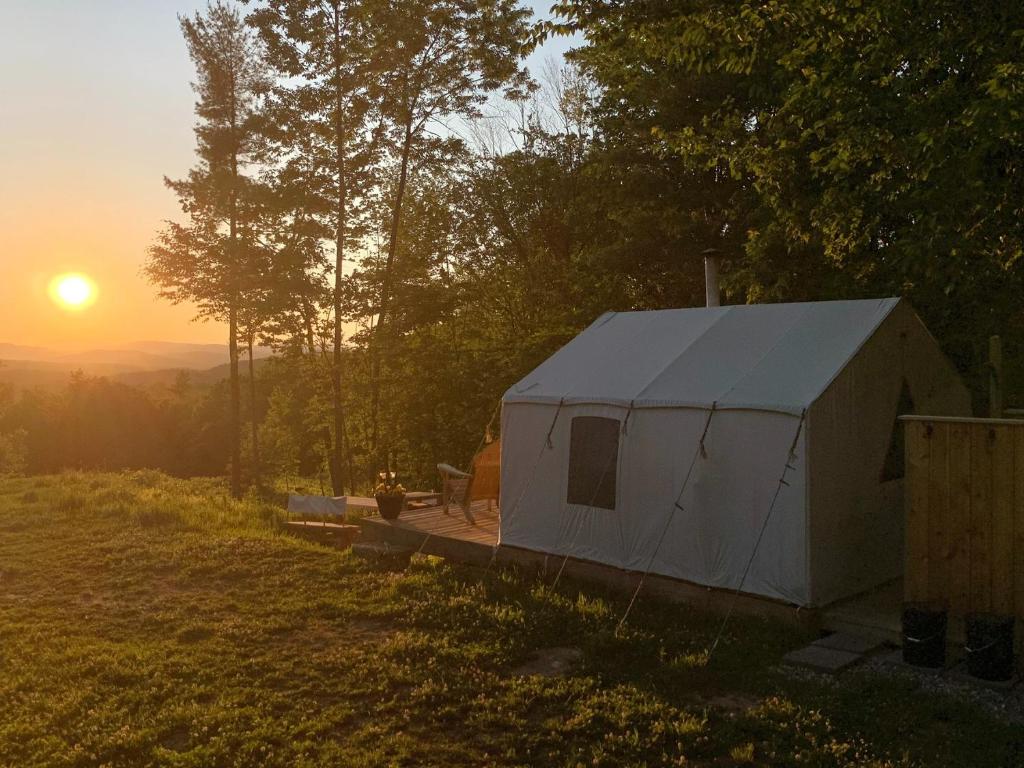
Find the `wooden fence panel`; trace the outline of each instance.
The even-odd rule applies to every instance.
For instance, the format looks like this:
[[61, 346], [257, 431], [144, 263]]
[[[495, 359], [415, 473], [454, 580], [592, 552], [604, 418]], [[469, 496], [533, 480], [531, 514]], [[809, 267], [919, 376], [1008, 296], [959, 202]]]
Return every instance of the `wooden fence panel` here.
[[965, 613], [980, 611], [1015, 615], [1024, 622], [1024, 421], [916, 417], [904, 417], [906, 433], [906, 533], [905, 596], [908, 601], [933, 601], [947, 604], [954, 622], [959, 624]]

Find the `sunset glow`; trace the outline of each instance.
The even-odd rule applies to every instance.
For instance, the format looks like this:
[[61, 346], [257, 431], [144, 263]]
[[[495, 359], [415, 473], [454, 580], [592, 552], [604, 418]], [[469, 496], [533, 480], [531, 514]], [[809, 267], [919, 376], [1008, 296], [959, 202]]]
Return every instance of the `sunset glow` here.
[[55, 277], [50, 283], [50, 295], [54, 302], [63, 308], [71, 310], [83, 310], [95, 302], [97, 292], [95, 284], [88, 276], [78, 273], [66, 273]]

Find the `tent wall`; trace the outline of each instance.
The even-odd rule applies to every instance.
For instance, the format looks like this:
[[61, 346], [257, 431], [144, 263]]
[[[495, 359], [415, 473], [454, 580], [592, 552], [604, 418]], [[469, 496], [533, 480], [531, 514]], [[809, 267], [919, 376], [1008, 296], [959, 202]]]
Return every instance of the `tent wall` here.
[[[562, 556], [568, 555], [631, 570], [652, 572], [714, 587], [736, 588], [750, 558], [796, 434], [799, 418], [787, 414], [742, 410], [717, 410], [711, 420], [705, 440], [706, 456], [698, 455], [678, 511], [674, 505], [709, 418], [706, 410], [687, 408], [630, 409], [614, 405], [584, 404], [557, 406], [529, 403], [505, 403], [502, 416], [502, 470], [500, 543]], [[802, 436], [795, 460], [748, 575], [743, 591], [800, 604], [808, 603], [806, 548], [805, 481]], [[566, 504], [571, 419], [577, 416], [599, 416], [629, 421], [620, 434], [616, 510]], [[651, 562], [663, 532], [664, 542]], [[551, 448], [544, 442], [551, 429]]]
[[902, 571], [903, 511], [903, 480], [883, 480], [883, 469], [895, 430], [903, 429], [896, 420], [904, 379], [917, 412], [941, 415], [970, 415], [970, 398], [957, 373], [908, 304], [901, 302], [810, 408], [808, 413], [809, 459], [809, 551], [811, 604], [820, 606], [863, 591], [898, 577]]

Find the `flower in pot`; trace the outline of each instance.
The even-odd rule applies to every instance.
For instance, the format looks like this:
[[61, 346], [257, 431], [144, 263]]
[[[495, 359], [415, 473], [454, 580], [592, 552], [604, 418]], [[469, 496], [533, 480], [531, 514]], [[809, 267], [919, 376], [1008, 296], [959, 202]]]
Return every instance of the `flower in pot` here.
[[375, 487], [374, 493], [380, 515], [386, 520], [394, 520], [398, 518], [404, 505], [406, 489], [399, 483], [395, 483], [394, 478], [385, 476], [384, 480]]

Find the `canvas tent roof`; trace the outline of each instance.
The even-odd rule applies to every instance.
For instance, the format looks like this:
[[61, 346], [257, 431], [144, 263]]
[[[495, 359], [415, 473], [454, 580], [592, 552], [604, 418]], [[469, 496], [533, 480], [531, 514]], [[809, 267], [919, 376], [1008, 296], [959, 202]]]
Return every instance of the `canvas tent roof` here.
[[763, 410], [799, 414], [814, 402], [896, 306], [899, 298], [715, 307], [635, 312], [608, 312], [507, 392], [505, 403], [606, 403], [637, 407], [689, 407]]

